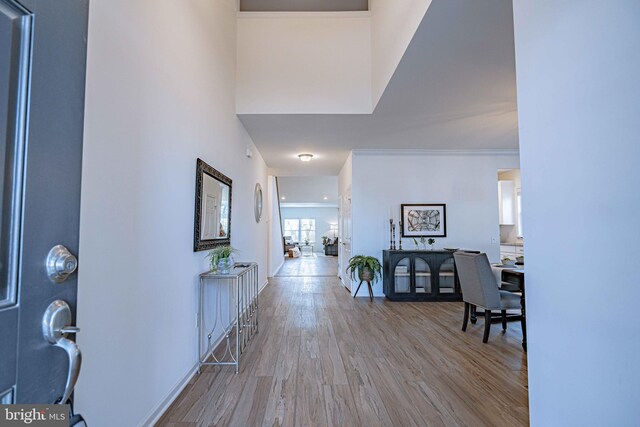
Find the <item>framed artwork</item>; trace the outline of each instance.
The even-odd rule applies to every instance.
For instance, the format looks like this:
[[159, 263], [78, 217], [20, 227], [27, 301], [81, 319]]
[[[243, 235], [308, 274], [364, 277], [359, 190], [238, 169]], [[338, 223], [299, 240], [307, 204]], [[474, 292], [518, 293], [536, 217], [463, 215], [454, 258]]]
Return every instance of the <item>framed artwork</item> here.
[[402, 237], [446, 237], [446, 204], [401, 204], [402, 226]]

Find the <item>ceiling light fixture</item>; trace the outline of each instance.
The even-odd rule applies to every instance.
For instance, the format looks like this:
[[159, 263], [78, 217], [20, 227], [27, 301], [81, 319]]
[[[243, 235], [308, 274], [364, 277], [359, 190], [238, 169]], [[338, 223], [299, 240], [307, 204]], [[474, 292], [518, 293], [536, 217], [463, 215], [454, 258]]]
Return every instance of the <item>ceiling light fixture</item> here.
[[282, 195], [281, 200], [286, 200], [286, 198], [287, 197], [283, 196]]
[[326, 196], [325, 195], [324, 200], [328, 200], [328, 197]]
[[299, 159], [304, 162], [310, 162], [314, 155], [309, 153], [301, 153], [303, 154], [298, 154]]

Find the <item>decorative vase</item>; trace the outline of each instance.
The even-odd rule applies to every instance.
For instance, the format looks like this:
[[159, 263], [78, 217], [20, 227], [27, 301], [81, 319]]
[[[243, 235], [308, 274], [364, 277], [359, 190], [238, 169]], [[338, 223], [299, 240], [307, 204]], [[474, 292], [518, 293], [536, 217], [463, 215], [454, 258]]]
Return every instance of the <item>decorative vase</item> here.
[[230, 270], [234, 265], [234, 261], [232, 257], [230, 256], [228, 257], [219, 259], [217, 265], [219, 274], [229, 274]]

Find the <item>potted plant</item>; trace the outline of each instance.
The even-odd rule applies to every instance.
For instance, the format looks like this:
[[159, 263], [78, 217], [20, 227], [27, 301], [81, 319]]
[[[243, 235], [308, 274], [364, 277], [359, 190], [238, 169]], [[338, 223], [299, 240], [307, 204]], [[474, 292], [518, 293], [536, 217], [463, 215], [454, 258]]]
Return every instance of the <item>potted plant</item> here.
[[322, 242], [323, 246], [325, 246], [327, 242], [328, 237], [326, 236], [322, 236]]
[[361, 281], [375, 282], [377, 280], [381, 279], [381, 275], [382, 267], [378, 259], [372, 256], [356, 255], [349, 260], [347, 270], [350, 274], [351, 279], [355, 281], [356, 273]]
[[211, 271], [216, 271], [222, 274], [228, 274], [230, 270], [234, 265], [233, 254], [238, 253], [238, 250], [229, 245], [218, 247], [210, 251], [207, 257], [210, 261], [210, 267]]
[[434, 250], [435, 239], [433, 238], [429, 238], [427, 241], [427, 242], [430, 246], [430, 249], [433, 250]]
[[509, 257], [505, 257], [500, 261], [502, 261], [502, 265], [505, 266], [514, 267], [517, 261]]
[[421, 236], [419, 241], [414, 238], [413, 239], [416, 249], [422, 250], [426, 250], [427, 248], [427, 243], [432, 244], [430, 241], [434, 239], [430, 239], [428, 240], [423, 236], [422, 238]]

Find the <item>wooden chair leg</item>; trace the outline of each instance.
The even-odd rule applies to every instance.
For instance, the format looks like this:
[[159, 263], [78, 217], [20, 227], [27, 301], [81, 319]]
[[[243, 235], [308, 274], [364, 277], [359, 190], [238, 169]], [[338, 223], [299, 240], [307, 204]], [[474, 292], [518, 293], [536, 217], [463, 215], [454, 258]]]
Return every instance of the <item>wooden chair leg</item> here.
[[464, 313], [463, 320], [462, 331], [466, 331], [467, 326], [469, 318], [470, 306], [470, 304], [466, 302], [464, 302]]
[[370, 281], [367, 281], [368, 289], [370, 297], [370, 302], [374, 301], [373, 300], [373, 295], [372, 286]]
[[485, 326], [484, 330], [483, 343], [487, 343], [490, 331], [492, 317], [491, 316], [491, 310], [485, 309]]
[[476, 324], [477, 320], [476, 306], [472, 304], [470, 304], [471, 311], [470, 315], [470, 319], [472, 324]]
[[503, 331], [506, 331], [507, 329], [507, 323], [506, 310], [501, 310], [502, 325]]
[[356, 297], [363, 282], [364, 281], [360, 281], [360, 282], [356, 291], [354, 295], [353, 296], [354, 299]]

